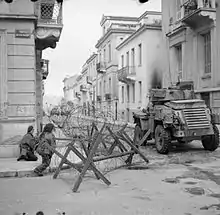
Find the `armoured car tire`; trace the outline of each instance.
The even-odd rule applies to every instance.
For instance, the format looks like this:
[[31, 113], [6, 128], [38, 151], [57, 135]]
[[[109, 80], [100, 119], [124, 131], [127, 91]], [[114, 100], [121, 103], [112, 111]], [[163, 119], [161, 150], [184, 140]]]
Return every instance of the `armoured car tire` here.
[[135, 125], [134, 136], [134, 142], [138, 142], [137, 143], [142, 139], [143, 135], [143, 133], [139, 125]]
[[203, 136], [202, 139], [202, 144], [205, 150], [214, 151], [218, 148], [219, 144], [219, 131], [216, 125], [213, 125], [214, 134], [212, 135]]
[[164, 128], [162, 125], [157, 125], [156, 129], [155, 130], [155, 143], [157, 152], [161, 154], [168, 154], [170, 145], [171, 145], [171, 135], [169, 130], [165, 129]]

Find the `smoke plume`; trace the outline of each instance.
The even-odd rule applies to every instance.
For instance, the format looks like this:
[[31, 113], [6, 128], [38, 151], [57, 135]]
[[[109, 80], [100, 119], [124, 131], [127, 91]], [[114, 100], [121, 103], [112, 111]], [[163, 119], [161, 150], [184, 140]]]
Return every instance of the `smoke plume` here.
[[155, 88], [160, 89], [162, 88], [162, 77], [161, 72], [160, 72], [156, 69], [155, 68], [151, 76], [150, 87], [151, 89]]

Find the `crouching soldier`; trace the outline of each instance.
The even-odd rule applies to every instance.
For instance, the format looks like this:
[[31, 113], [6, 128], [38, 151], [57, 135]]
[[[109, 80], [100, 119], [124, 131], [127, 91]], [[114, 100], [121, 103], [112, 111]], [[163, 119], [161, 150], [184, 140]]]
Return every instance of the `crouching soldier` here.
[[34, 131], [34, 127], [33, 126], [29, 126], [26, 134], [25, 134], [20, 142], [19, 146], [20, 148], [20, 155], [17, 161], [23, 160], [28, 161], [37, 161], [38, 159], [36, 155], [35, 157], [34, 151], [37, 140], [33, 135]]
[[46, 170], [47, 167], [49, 167], [53, 153], [51, 150], [47, 148], [46, 144], [48, 144], [54, 148], [56, 147], [56, 144], [55, 137], [53, 133], [55, 130], [55, 128], [53, 124], [51, 123], [49, 123], [45, 125], [45, 126], [42, 133], [40, 134], [39, 139], [39, 143], [37, 147], [36, 148], [37, 153], [42, 157], [42, 164], [41, 164], [34, 169], [34, 173], [39, 176], [43, 176], [43, 171]]

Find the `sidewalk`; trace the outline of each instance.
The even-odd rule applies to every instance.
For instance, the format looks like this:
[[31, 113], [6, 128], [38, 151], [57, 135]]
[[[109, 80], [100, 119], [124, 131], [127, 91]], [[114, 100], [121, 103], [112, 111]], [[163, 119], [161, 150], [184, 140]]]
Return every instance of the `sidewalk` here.
[[[41, 162], [41, 158], [39, 158], [39, 160], [35, 162], [25, 161], [17, 161], [16, 158], [6, 158], [4, 159], [0, 159], [0, 178], [11, 177], [33, 177], [35, 176], [33, 172], [34, 168], [40, 164]], [[45, 174], [51, 173], [55, 171], [56, 169], [57, 168], [53, 165], [50, 166], [46, 171], [45, 169]], [[64, 168], [68, 168], [68, 166], [64, 166]]]
[[[38, 156], [38, 161], [33, 162], [31, 161], [17, 161], [17, 158], [0, 158], [0, 178], [11, 177], [33, 177], [35, 176], [33, 172], [34, 168], [40, 164], [41, 164], [41, 156]], [[60, 162], [60, 158], [56, 155], [55, 154], [52, 158], [51, 162], [50, 167], [45, 170], [45, 174], [51, 173], [55, 171], [58, 166]], [[80, 160], [72, 153], [70, 153], [67, 159], [75, 163], [76, 162]], [[58, 150], [61, 154], [64, 154], [65, 150], [65, 147], [58, 148]], [[68, 168], [67, 164], [66, 166], [65, 164], [64, 169]]]

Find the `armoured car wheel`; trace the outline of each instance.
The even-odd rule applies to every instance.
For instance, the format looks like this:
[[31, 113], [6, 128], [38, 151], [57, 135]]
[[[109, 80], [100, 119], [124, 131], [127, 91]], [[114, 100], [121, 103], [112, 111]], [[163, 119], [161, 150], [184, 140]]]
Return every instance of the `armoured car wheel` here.
[[134, 142], [138, 143], [142, 138], [143, 136], [142, 131], [139, 125], [137, 125], [135, 126], [134, 135]]
[[202, 139], [202, 143], [205, 150], [214, 151], [218, 148], [219, 144], [219, 131], [216, 125], [213, 125], [214, 134], [212, 135], [203, 136]]
[[158, 125], [156, 128], [155, 133], [155, 141], [157, 152], [161, 154], [167, 154], [169, 152], [169, 148], [171, 143], [171, 138], [170, 131], [165, 129], [164, 129], [162, 125]]

